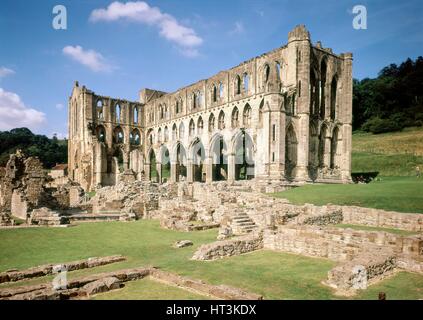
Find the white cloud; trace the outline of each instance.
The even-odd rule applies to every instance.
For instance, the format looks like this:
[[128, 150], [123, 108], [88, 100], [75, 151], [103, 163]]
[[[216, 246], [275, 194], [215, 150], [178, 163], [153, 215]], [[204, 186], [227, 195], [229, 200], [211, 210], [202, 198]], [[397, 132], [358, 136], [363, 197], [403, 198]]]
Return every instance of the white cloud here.
[[20, 98], [16, 93], [6, 91], [2, 88], [0, 88], [0, 131], [8, 130], [19, 127], [27, 127], [31, 129], [37, 128], [46, 122], [45, 114], [30, 107], [26, 106]]
[[0, 78], [2, 78], [10, 75], [15, 74], [15, 71], [11, 69], [4, 67], [0, 67]]
[[229, 34], [232, 35], [240, 34], [244, 32], [245, 31], [243, 23], [241, 21], [237, 21], [236, 23], [235, 21], [235, 25], [233, 29], [229, 31]]
[[91, 22], [106, 21], [110, 22], [120, 20], [120, 19], [149, 25], [157, 27], [159, 30], [159, 34], [166, 39], [177, 44], [185, 49], [194, 50], [203, 43], [203, 39], [191, 28], [183, 26], [178, 20], [171, 15], [161, 12], [159, 8], [149, 6], [146, 2], [141, 1], [122, 3], [117, 1], [112, 3], [105, 9], [96, 9], [92, 11], [89, 19]]
[[93, 50], [86, 50], [82, 48], [83, 47], [79, 46], [68, 46], [64, 47], [62, 51], [64, 55], [65, 55], [87, 67], [95, 72], [110, 72], [116, 68], [109, 64], [103, 56], [99, 53]]
[[61, 110], [64, 108], [64, 105], [60, 103], [56, 104], [55, 108], [56, 106], [56, 109]]

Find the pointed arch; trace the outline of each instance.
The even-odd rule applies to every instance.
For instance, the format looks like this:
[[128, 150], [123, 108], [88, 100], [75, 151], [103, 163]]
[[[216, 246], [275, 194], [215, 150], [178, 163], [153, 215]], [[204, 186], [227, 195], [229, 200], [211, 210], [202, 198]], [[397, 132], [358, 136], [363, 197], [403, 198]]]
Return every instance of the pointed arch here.
[[264, 99], [262, 99], [262, 101], [260, 103], [258, 111], [259, 112], [258, 116], [258, 120], [259, 128], [262, 128], [263, 126], [263, 117], [264, 103]]
[[165, 143], [169, 141], [169, 133], [168, 128], [169, 127], [165, 126], [164, 131], [164, 141]]
[[243, 127], [245, 128], [249, 128], [251, 125], [251, 108], [249, 104], [248, 103], [244, 106], [243, 115]]
[[121, 127], [119, 126], [117, 126], [114, 130], [113, 135], [114, 143], [119, 144], [125, 143], [124, 142], [124, 133]]
[[104, 120], [103, 104], [103, 100], [101, 98], [97, 100], [96, 104], [97, 118], [100, 120]]
[[216, 181], [228, 180], [228, 167], [227, 150], [227, 146], [222, 135], [221, 134], [217, 134], [212, 137], [210, 150], [209, 154], [211, 155], [212, 159], [212, 181]]
[[222, 109], [219, 114], [218, 121], [218, 129], [221, 130], [225, 129], [225, 114]]
[[237, 95], [241, 94], [241, 79], [239, 75], [236, 75], [234, 83], [234, 88], [235, 88], [234, 92], [236, 96]]
[[211, 113], [209, 117], [208, 124], [208, 132], [211, 133], [215, 130], [215, 117], [213, 113]]
[[231, 121], [231, 127], [234, 128], [238, 128], [239, 126], [239, 111], [237, 107], [234, 107], [233, 112], [232, 110]]
[[233, 151], [235, 154], [235, 180], [248, 180], [253, 179], [255, 175], [254, 149], [254, 144], [252, 138], [245, 130], [241, 130], [234, 136]]
[[160, 149], [160, 182], [165, 183], [166, 181], [167, 183], [170, 178], [171, 173], [170, 154], [168, 149], [166, 145], [162, 145]]
[[246, 71], [243, 75], [243, 89], [245, 93], [248, 93], [250, 89], [250, 83], [249, 85], [250, 80], [249, 76], [247, 72]]
[[172, 140], [175, 141], [178, 139], [178, 133], [176, 124], [174, 123], [172, 127]]
[[104, 126], [100, 125], [98, 125], [96, 129], [96, 135], [99, 142], [101, 142], [105, 143], [106, 141], [106, 134]]
[[148, 158], [149, 162], [149, 180], [154, 182], [158, 182], [159, 180], [159, 174], [157, 170], [157, 162], [156, 155], [153, 149], [151, 147]]
[[134, 106], [133, 111], [133, 122], [134, 124], [138, 124], [139, 120], [138, 111], [138, 107], [136, 106]]
[[202, 117], [201, 116], [198, 118], [197, 125], [197, 134], [200, 135], [203, 133], [203, 129], [204, 125]]
[[187, 156], [186, 151], [184, 147], [181, 143], [177, 143], [176, 148], [176, 180], [178, 181], [185, 180], [187, 176]]
[[285, 145], [285, 175], [288, 180], [295, 178], [295, 170], [297, 163], [297, 154], [298, 142], [296, 133], [292, 124], [291, 124], [286, 128]]
[[130, 136], [130, 144], [134, 145], [138, 145], [137, 146], [141, 144], [141, 137], [140, 133], [138, 129], [135, 129], [131, 131]]
[[119, 103], [116, 103], [115, 108], [115, 120], [116, 122], [120, 122], [121, 118], [121, 115], [122, 109]]
[[181, 122], [179, 126], [179, 139], [182, 140], [184, 139], [185, 133], [185, 127], [183, 122]]
[[191, 119], [189, 123], [189, 137], [193, 137], [195, 134], [195, 124], [193, 119]]
[[338, 126], [336, 126], [333, 131], [331, 139], [331, 144], [330, 163], [330, 168], [333, 169], [339, 167], [339, 147], [340, 143], [338, 142], [342, 139], [340, 139], [340, 135], [339, 133], [340, 131]]
[[190, 152], [192, 160], [193, 166], [193, 180], [196, 181], [201, 182], [205, 182], [206, 178], [206, 169], [204, 165], [205, 157], [205, 149], [200, 139], [196, 138], [191, 145]]

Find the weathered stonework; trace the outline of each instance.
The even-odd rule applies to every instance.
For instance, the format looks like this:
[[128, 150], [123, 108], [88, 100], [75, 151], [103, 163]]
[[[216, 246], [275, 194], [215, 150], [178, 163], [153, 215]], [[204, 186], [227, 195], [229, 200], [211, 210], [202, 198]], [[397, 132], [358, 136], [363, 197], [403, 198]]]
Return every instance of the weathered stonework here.
[[331, 49], [322, 47], [321, 42], [313, 46], [309, 32], [301, 24], [288, 33], [288, 44], [244, 62], [235, 67], [171, 93], [147, 89], [141, 90], [139, 102], [135, 102], [98, 95], [76, 82], [69, 100], [69, 176], [87, 191], [103, 186], [114, 185], [122, 181], [149, 180], [162, 183], [179, 181], [198, 182], [254, 180], [260, 190], [281, 190], [286, 185], [311, 181], [346, 183], [351, 182], [352, 62], [352, 53], [334, 54]]
[[208, 244], [203, 245], [193, 254], [192, 260], [213, 260], [231, 256], [238, 255], [249, 252], [261, 249], [263, 248], [263, 239], [261, 234], [249, 234], [249, 235], [233, 238], [232, 239], [219, 241]]

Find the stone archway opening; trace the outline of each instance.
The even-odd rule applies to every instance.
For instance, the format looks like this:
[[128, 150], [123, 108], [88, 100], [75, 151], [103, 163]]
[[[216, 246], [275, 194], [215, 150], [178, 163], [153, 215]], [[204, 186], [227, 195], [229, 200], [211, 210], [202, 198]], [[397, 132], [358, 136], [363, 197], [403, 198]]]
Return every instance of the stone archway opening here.
[[152, 149], [150, 152], [149, 159], [149, 180], [154, 182], [158, 182], [159, 176], [159, 174], [157, 170], [157, 162], [155, 153]]
[[204, 165], [205, 155], [205, 150], [203, 145], [201, 141], [198, 139], [193, 145], [192, 151], [193, 167], [193, 180], [197, 182], [205, 182], [206, 180], [206, 169]]
[[235, 144], [235, 180], [249, 180], [255, 178], [255, 168], [254, 155], [253, 142], [249, 134], [243, 131], [237, 138]]
[[292, 125], [290, 125], [287, 130], [285, 139], [285, 175], [287, 179], [293, 179], [295, 176], [295, 170], [297, 163], [297, 149], [298, 143], [296, 135]]
[[176, 180], [179, 181], [186, 180], [187, 176], [187, 158], [185, 149], [182, 144], [178, 143], [176, 153]]
[[161, 172], [160, 177], [162, 183], [170, 181], [171, 173], [170, 154], [168, 148], [164, 146], [163, 148], [162, 146], [161, 157], [161, 164], [160, 168]]
[[212, 157], [212, 181], [223, 181], [228, 179], [228, 166], [227, 147], [222, 136], [219, 136], [214, 142], [211, 149]]

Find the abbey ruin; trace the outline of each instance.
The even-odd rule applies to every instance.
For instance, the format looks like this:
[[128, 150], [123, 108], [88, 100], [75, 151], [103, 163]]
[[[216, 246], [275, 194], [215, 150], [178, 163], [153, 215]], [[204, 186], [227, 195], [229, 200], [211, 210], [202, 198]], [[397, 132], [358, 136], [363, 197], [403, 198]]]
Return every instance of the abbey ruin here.
[[346, 183], [351, 181], [352, 53], [334, 54], [331, 49], [322, 47], [321, 43], [312, 44], [309, 32], [301, 25], [290, 31], [286, 45], [245, 62], [229, 70], [220, 72], [210, 78], [169, 93], [148, 89], [141, 90], [139, 102], [97, 95], [92, 91], [76, 82], [69, 100], [69, 177], [88, 191], [100, 186], [114, 185], [121, 181], [148, 180], [156, 182], [199, 182], [251, 180], [258, 184], [281, 183], [329, 182]]
[[[400, 271], [423, 274], [423, 219], [420, 214], [389, 211], [371, 208], [328, 204], [321, 206], [310, 204], [296, 205], [271, 193], [310, 182], [329, 183], [351, 183], [352, 53], [337, 55], [320, 44], [312, 45], [308, 31], [300, 25], [288, 34], [288, 44], [207, 79], [172, 93], [141, 89], [139, 102], [97, 95], [76, 82], [69, 100], [69, 132], [67, 177], [65, 164], [59, 165], [47, 175], [38, 157], [28, 157], [19, 150], [11, 155], [5, 168], [0, 168], [0, 228], [55, 227], [77, 226], [82, 222], [156, 220], [159, 228], [182, 232], [184, 239], [165, 244], [177, 251], [196, 244], [190, 259], [200, 261], [221, 259], [259, 250], [267, 250], [327, 259], [335, 263], [321, 283], [333, 289], [335, 295], [350, 296]], [[74, 280], [67, 289], [56, 290], [49, 284], [0, 288], [0, 299], [77, 299], [120, 288], [128, 281], [135, 281], [148, 277], [219, 299], [263, 299], [261, 295], [221, 284], [213, 285], [160, 270], [160, 266], [141, 266], [136, 268], [102, 273]], [[52, 274], [54, 265], [48, 264], [18, 271], [14, 269], [0, 273], [0, 283], [13, 282]], [[72, 271], [126, 260], [119, 255], [65, 263]], [[216, 228], [213, 241], [198, 245], [192, 237], [193, 232]]]

